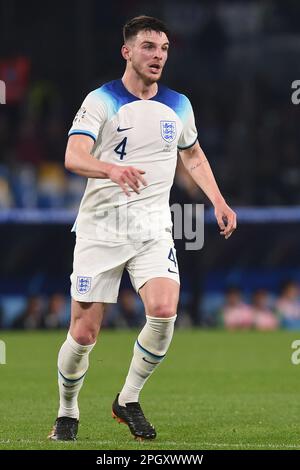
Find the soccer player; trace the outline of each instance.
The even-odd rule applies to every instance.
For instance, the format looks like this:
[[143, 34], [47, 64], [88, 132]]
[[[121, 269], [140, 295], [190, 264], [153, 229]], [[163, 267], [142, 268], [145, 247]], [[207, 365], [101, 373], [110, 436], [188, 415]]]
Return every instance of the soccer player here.
[[70, 329], [58, 356], [58, 376], [60, 403], [57, 420], [49, 437], [54, 440], [76, 440], [79, 420], [78, 396], [89, 364], [89, 355], [96, 342], [106, 304], [117, 302], [120, 281], [124, 268], [128, 271], [134, 288], [144, 302], [146, 322], [135, 343], [131, 362], [125, 383], [112, 404], [113, 417], [127, 424], [134, 437], [140, 439], [152, 439], [156, 437], [156, 430], [145, 417], [139, 403], [139, 395], [147, 379], [164, 359], [172, 338], [179, 294], [179, 275], [172, 233], [172, 225], [169, 206], [169, 193], [173, 182], [178, 150], [187, 170], [213, 203], [221, 235], [228, 238], [236, 228], [236, 216], [226, 203], [219, 190], [209, 164], [198, 142], [192, 107], [187, 97], [158, 83], [168, 56], [169, 36], [167, 28], [160, 20], [146, 16], [139, 16], [129, 21], [124, 27], [124, 44], [121, 51], [127, 65], [123, 77], [105, 84], [87, 95], [73, 122], [66, 151], [65, 165], [68, 170], [89, 178], [74, 227], [76, 238], [71, 286], [72, 304]]

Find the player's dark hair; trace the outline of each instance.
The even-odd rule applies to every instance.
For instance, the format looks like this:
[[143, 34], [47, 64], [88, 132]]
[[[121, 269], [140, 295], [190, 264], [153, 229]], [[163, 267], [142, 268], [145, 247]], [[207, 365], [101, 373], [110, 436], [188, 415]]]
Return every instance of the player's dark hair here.
[[144, 15], [142, 15], [133, 18], [126, 23], [123, 28], [123, 32], [124, 42], [136, 36], [139, 32], [144, 30], [148, 31], [152, 30], [158, 32], [164, 32], [168, 38], [170, 34], [168, 29], [164, 23], [160, 20], [156, 18]]

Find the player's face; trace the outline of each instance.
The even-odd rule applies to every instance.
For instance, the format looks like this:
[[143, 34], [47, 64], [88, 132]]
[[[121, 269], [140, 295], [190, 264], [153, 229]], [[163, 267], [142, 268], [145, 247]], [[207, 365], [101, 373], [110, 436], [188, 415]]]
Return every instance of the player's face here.
[[129, 59], [134, 70], [146, 83], [154, 83], [160, 79], [168, 54], [169, 42], [165, 33], [151, 30], [149, 31], [140, 31], [134, 39], [131, 45], [129, 55]]

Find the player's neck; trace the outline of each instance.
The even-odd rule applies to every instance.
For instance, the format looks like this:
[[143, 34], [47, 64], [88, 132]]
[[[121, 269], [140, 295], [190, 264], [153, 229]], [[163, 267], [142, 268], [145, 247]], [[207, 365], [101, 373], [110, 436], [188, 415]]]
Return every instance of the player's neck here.
[[158, 86], [156, 82], [149, 84], [145, 84], [143, 80], [140, 77], [134, 76], [126, 71], [125, 72], [122, 78], [122, 82], [128, 91], [135, 96], [141, 99], [146, 99], [144, 100], [150, 99], [156, 95], [158, 90]]

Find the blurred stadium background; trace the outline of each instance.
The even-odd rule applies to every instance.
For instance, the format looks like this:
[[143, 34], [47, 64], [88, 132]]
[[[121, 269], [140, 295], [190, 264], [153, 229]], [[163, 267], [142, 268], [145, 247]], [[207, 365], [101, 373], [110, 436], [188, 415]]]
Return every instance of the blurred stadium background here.
[[[85, 180], [67, 172], [63, 164], [68, 129], [85, 95], [104, 82], [121, 76], [124, 66], [120, 53], [122, 41], [121, 28], [126, 20], [138, 14], [154, 15], [166, 21], [173, 34], [170, 56], [163, 78], [164, 83], [188, 95], [193, 103], [201, 144], [208, 156], [222, 191], [230, 205], [237, 209], [240, 228], [227, 242], [221, 238], [208, 202], [179, 164], [170, 202], [206, 204], [205, 244], [201, 251], [184, 251], [184, 241], [176, 244], [181, 271], [182, 289], [178, 326], [225, 327], [232, 329], [254, 329], [300, 328], [299, 284], [300, 280], [300, 202], [299, 129], [300, 107], [291, 103], [292, 82], [300, 78], [300, 4], [296, 1], [214, 1], [178, 0], [151, 1], [123, 0], [103, 3], [95, 0], [52, 2], [50, 9], [41, 3], [30, 1], [0, 0], [0, 79], [6, 83], [7, 103], [0, 106], [0, 325], [2, 329], [66, 328], [69, 317], [69, 277], [72, 267], [74, 236], [70, 231], [85, 185]], [[122, 285], [119, 305], [111, 307], [104, 326], [112, 328], [138, 326], [143, 322], [143, 310], [125, 275]]]

